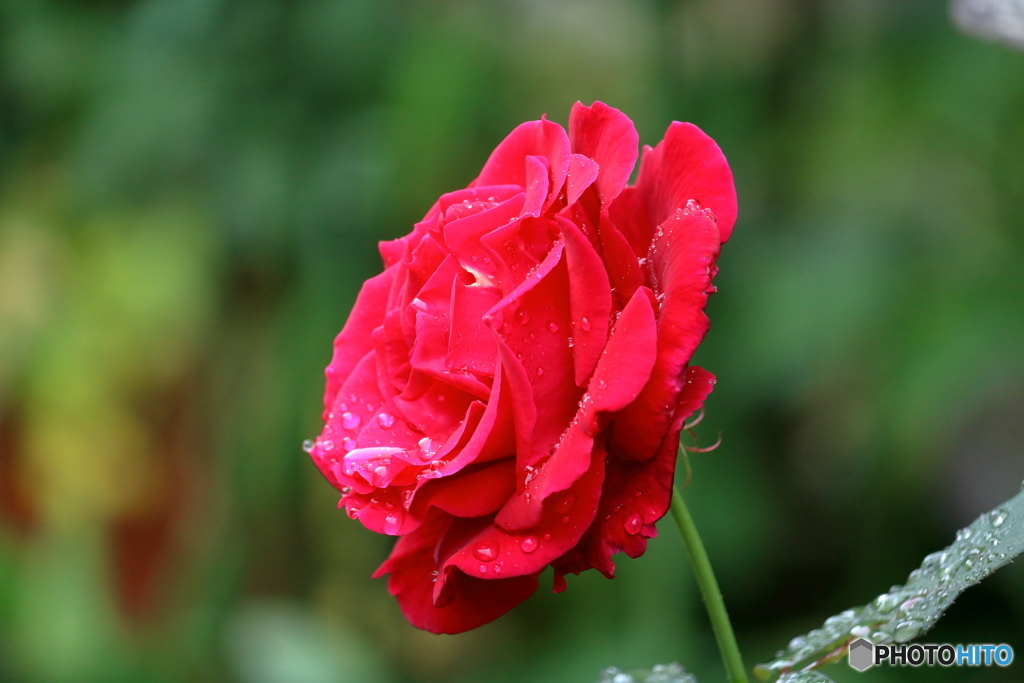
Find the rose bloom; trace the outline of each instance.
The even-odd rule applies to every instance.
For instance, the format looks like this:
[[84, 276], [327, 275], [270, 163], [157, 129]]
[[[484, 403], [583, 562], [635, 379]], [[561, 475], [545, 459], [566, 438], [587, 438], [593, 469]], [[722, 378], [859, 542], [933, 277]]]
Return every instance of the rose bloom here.
[[539, 574], [551, 564], [556, 592], [566, 589], [565, 574], [595, 568], [612, 578], [615, 552], [640, 557], [670, 502], [682, 421], [701, 407], [715, 380], [711, 374], [687, 363], [709, 327], [704, 310], [721, 244], [728, 239], [737, 213], [732, 173], [717, 144], [692, 124], [673, 122], [658, 147], [645, 147], [636, 185], [626, 186], [638, 154], [638, 136], [631, 121], [618, 110], [597, 102], [573, 107], [568, 131], [544, 118], [519, 125], [496, 148], [470, 187], [442, 196], [407, 236], [379, 244], [385, 270], [364, 284], [327, 367], [323, 432], [307, 449], [325, 478], [342, 493], [340, 506], [370, 530], [399, 537], [392, 552], [374, 576], [390, 575], [388, 587], [412, 625], [437, 633], [458, 633], [495, 619], [536, 591]]

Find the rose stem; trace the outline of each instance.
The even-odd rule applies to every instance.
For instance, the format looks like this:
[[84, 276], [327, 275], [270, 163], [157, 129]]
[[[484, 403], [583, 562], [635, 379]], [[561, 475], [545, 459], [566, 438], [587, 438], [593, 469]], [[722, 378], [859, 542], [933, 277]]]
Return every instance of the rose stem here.
[[720, 590], [705, 549], [690, 513], [678, 488], [673, 486], [671, 510], [685, 543], [719, 648], [729, 680], [733, 683], [748, 683], [742, 658]]

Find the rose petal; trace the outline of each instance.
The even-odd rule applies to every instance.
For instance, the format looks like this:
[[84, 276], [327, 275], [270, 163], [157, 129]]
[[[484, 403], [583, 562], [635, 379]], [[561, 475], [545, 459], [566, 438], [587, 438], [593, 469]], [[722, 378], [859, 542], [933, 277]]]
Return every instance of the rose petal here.
[[504, 184], [516, 185], [525, 188], [527, 183], [526, 156], [538, 156], [547, 159], [550, 173], [548, 205], [557, 195], [563, 186], [569, 161], [569, 140], [564, 128], [543, 118], [537, 121], [526, 122], [516, 127], [493, 151], [477, 179], [469, 187]]
[[375, 579], [389, 572], [388, 590], [395, 597], [407, 619], [416, 627], [435, 633], [455, 634], [475, 628], [497, 618], [530, 596], [537, 589], [537, 574], [497, 580], [485, 580], [469, 577], [454, 568], [444, 579], [443, 588], [447, 590], [448, 598], [444, 607], [434, 606], [434, 591], [436, 584], [430, 580], [430, 576], [441, 569], [436, 554], [452, 527], [453, 517], [439, 511], [416, 530], [400, 538], [389, 557], [374, 574]]
[[695, 200], [702, 206], [711, 210], [717, 219], [722, 243], [728, 240], [737, 216], [736, 192], [731, 171], [724, 155], [716, 143], [695, 125], [688, 123], [673, 122], [669, 127], [663, 140], [652, 150], [645, 150], [636, 186], [644, 198], [651, 218], [651, 225], [659, 225], [685, 206], [688, 200]]
[[533, 527], [511, 533], [497, 523], [489, 525], [467, 542], [444, 565], [457, 567], [468, 575], [483, 578], [502, 576], [532, 575], [574, 546], [591, 523], [595, 516], [605, 474], [605, 453], [599, 449], [591, 460], [589, 468], [569, 489], [545, 503], [541, 517]]
[[494, 375], [497, 355], [497, 349], [491, 329], [483, 321], [485, 316], [500, 300], [502, 295], [500, 289], [479, 284], [466, 285], [456, 278], [452, 286], [451, 326], [453, 331], [449, 339], [445, 363], [446, 367], [456, 370], [463, 370], [484, 375]]
[[595, 367], [607, 340], [612, 304], [608, 274], [600, 257], [591, 244], [573, 223], [558, 216], [558, 221], [565, 243], [569, 281], [569, 292], [572, 316], [573, 338], [574, 379], [577, 386], [582, 386]]
[[[564, 258], [559, 260], [533, 286], [516, 289], [522, 294], [507, 297], [496, 308], [503, 318], [496, 330], [503, 366], [509, 370], [510, 385], [516, 397], [514, 401], [515, 410], [520, 411], [520, 401], [543, 402], [543, 410], [537, 411], [532, 433], [527, 434], [519, 427], [519, 412], [516, 413], [516, 430], [523, 440], [519, 456], [520, 468], [547, 454], [573, 416], [582, 391], [575, 384], [572, 350], [569, 346], [568, 339], [571, 322], [568, 297], [568, 274]], [[529, 389], [519, 387], [520, 376], [528, 382]]]
[[535, 156], [527, 156], [525, 160], [526, 168], [526, 183], [524, 187], [526, 191], [526, 200], [522, 207], [520, 217], [529, 215], [535, 217], [540, 215], [549, 194], [550, 172], [546, 158]]
[[472, 395], [446, 382], [427, 375], [417, 370], [412, 370], [410, 381], [403, 393], [393, 399], [398, 410], [414, 430], [421, 432], [438, 443], [443, 442], [457, 429], [469, 405], [473, 399]]
[[526, 195], [520, 194], [493, 208], [446, 224], [443, 229], [445, 241], [452, 254], [463, 268], [474, 274], [475, 278], [484, 284], [491, 285], [500, 281], [496, 260], [487, 246], [481, 243], [481, 237], [491, 231], [510, 222], [518, 217]]
[[598, 230], [603, 258], [610, 280], [610, 284], [619, 302], [624, 305], [633, 295], [637, 288], [643, 284], [643, 278], [637, 257], [628, 241], [608, 217], [608, 212], [603, 210]]
[[593, 566], [610, 578], [614, 575], [613, 554], [624, 551], [632, 558], [640, 557], [646, 549], [647, 539], [657, 534], [653, 524], [664, 516], [670, 503], [680, 430], [683, 422], [701, 407], [714, 386], [714, 375], [692, 365], [687, 371], [686, 385], [673, 417], [672, 427], [663, 440], [656, 457], [644, 462], [609, 459], [607, 475], [598, 512], [592, 526], [583, 537], [576, 550], [555, 563], [556, 573], [578, 573]]
[[374, 348], [371, 336], [374, 329], [382, 324], [386, 310], [386, 302], [394, 271], [389, 269], [365, 282], [362, 287], [347, 321], [341, 331], [334, 340], [333, 357], [325, 372], [326, 380], [324, 420], [335, 399], [338, 391], [358, 362]]
[[572, 154], [567, 175], [566, 190], [566, 204], [570, 205], [575, 204], [585, 190], [597, 180], [600, 170], [597, 162], [581, 154]]
[[418, 517], [425, 517], [429, 507], [435, 507], [458, 517], [478, 517], [495, 513], [500, 508], [515, 489], [515, 462], [513, 458], [506, 458], [469, 471], [460, 472], [457, 476], [446, 477], [427, 482], [417, 493], [410, 512]]
[[616, 417], [616, 429], [612, 436], [610, 451], [621, 457], [643, 460], [653, 456], [669, 427], [674, 409], [683, 386], [683, 373], [694, 351], [708, 330], [709, 324], [704, 308], [710, 291], [714, 265], [720, 246], [717, 229], [713, 221], [700, 214], [688, 215], [679, 212], [659, 227], [659, 236], [653, 241], [648, 262], [648, 271], [661, 304], [658, 313], [658, 344], [657, 361], [649, 382], [639, 397]]
[[[560, 438], [550, 457], [527, 470], [524, 482], [497, 515], [496, 523], [509, 530], [528, 528], [536, 525], [542, 513], [541, 507], [554, 493], [568, 489], [590, 467], [595, 435], [600, 432], [602, 416], [619, 410], [633, 401], [648, 382], [655, 360], [655, 317], [648, 297], [643, 289], [638, 291], [621, 314], [607, 347], [598, 364], [588, 391], [580, 402], [578, 412]], [[520, 464], [521, 473], [526, 468]]]
[[559, 233], [556, 222], [546, 218], [536, 218], [528, 216], [500, 227], [485, 235], [481, 241], [503, 260], [508, 275], [500, 284], [503, 295], [508, 295], [517, 287], [521, 286], [530, 274], [549, 254]]
[[577, 101], [570, 112], [569, 132], [572, 151], [589, 157], [599, 165], [601, 170], [597, 180], [597, 188], [603, 204], [616, 197], [625, 186], [635, 165], [638, 154], [639, 137], [631, 120], [620, 111], [597, 101], [590, 108]]
[[[639, 258], [646, 259], [649, 248], [654, 226], [652, 225], [645, 200], [636, 187], [630, 187], [623, 190], [620, 194], [608, 207], [608, 216], [613, 225], [620, 231], [632, 248], [635, 256]], [[645, 146], [645, 151], [651, 149]]]

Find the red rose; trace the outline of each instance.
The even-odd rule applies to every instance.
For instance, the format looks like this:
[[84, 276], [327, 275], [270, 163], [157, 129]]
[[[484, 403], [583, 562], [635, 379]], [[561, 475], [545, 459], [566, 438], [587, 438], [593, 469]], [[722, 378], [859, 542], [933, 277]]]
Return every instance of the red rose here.
[[674, 122], [657, 148], [645, 147], [637, 184], [626, 187], [637, 157], [638, 136], [628, 117], [598, 101], [591, 107], [575, 104], [568, 131], [545, 119], [522, 124], [500, 143], [470, 187], [442, 196], [408, 236], [379, 245], [386, 270], [365, 283], [345, 327], [337, 337], [327, 375], [323, 432], [308, 450], [321, 472], [342, 494], [340, 506], [371, 530], [400, 537], [375, 577], [390, 573], [389, 589], [413, 625], [437, 633], [463, 632], [495, 619], [532, 594], [546, 565], [554, 566], [556, 592], [565, 589], [564, 575], [594, 567], [611, 578], [613, 553], [641, 556], [669, 505], [681, 423], [702, 405], [715, 380], [711, 374], [687, 363], [709, 327], [704, 311], [721, 243], [728, 238], [737, 213], [732, 174], [718, 146], [694, 125]]

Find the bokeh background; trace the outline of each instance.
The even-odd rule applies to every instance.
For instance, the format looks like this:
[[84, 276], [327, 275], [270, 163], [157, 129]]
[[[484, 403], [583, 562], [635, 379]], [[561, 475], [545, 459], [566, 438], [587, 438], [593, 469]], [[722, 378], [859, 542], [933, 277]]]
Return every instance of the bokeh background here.
[[[592, 682], [606, 665], [631, 668], [678, 660], [706, 681], [722, 680], [715, 647], [676, 531], [667, 520], [644, 559], [621, 561], [619, 578], [570, 577], [568, 593], [538, 595], [497, 622], [465, 635], [439, 638], [410, 628], [381, 582], [368, 578], [392, 542], [348, 520], [299, 446], [318, 431], [324, 365], [361, 281], [381, 268], [374, 243], [405, 233], [441, 192], [463, 187], [513, 125], [542, 115], [565, 124], [572, 102], [600, 99], [629, 113], [646, 143], [655, 143], [671, 119], [695, 121], [718, 141], [732, 163], [742, 208], [710, 308], [713, 327], [696, 360], [720, 377], [699, 435], [704, 446], [725, 434], [721, 449], [694, 457], [689, 499], [717, 569], [749, 665], [766, 660], [792, 636], [903, 581], [924, 555], [949, 543], [955, 530], [1019, 490], [1024, 466], [1024, 53], [962, 35], [951, 25], [944, 2], [920, 0], [505, 0], [489, 3], [452, 0], [4, 0], [0, 5], [0, 681], [16, 683], [107, 682], [367, 683]], [[1024, 573], [1018, 564], [968, 592], [926, 641], [1009, 642], [1024, 657]], [[1007, 670], [830, 670], [839, 681], [1019, 681], [1024, 661]]]

